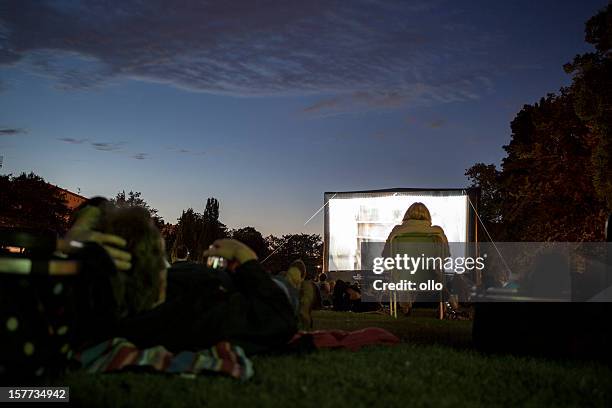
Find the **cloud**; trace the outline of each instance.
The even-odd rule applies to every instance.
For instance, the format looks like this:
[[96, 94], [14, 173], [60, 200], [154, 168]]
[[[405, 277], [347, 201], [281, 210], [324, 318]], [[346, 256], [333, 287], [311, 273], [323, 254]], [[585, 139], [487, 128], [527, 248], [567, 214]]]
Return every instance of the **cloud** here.
[[91, 142], [91, 146], [95, 149], [100, 151], [111, 152], [120, 151], [125, 143], [123, 142]]
[[70, 144], [79, 145], [86, 143], [91, 147], [98, 151], [111, 152], [121, 151], [126, 142], [108, 142], [94, 141], [90, 141], [86, 138], [80, 139], [69, 137], [64, 137], [62, 138], [58, 138], [59, 141]]
[[303, 113], [310, 114], [323, 114], [325, 115], [358, 111], [363, 110], [381, 109], [398, 108], [404, 105], [404, 103], [415, 96], [407, 92], [401, 93], [396, 91], [390, 92], [377, 92], [357, 91], [343, 96], [339, 96], [327, 99], [323, 99], [318, 102], [303, 109]]
[[124, 78], [168, 84], [193, 91], [240, 96], [285, 95], [329, 95], [303, 110], [306, 114], [337, 113], [376, 109], [394, 109], [400, 106], [439, 103], [477, 98], [487, 90], [488, 73], [492, 71], [491, 50], [497, 50], [490, 37], [469, 24], [459, 24], [444, 2], [421, 0], [411, 2], [379, 0], [357, 0], [349, 2], [270, 2], [265, 6], [253, 1], [204, 3], [198, 0], [181, 2], [181, 6], [168, 11], [166, 2], [159, 0], [142, 1], [126, 0], [108, 5], [107, 1], [67, 2], [23, 0], [11, 5], [12, 11], [0, 17], [0, 66], [13, 66], [18, 64], [54, 79], [58, 87], [66, 89], [86, 89]]
[[63, 138], [59, 138], [58, 140], [66, 143], [73, 144], [81, 144], [87, 141], [87, 139], [78, 139], [67, 137]]
[[[88, 146], [96, 150], [103, 152], [121, 152], [126, 144], [125, 142], [109, 142], [93, 141], [91, 142], [87, 139], [79, 139], [68, 137], [60, 138], [58, 140], [69, 144], [80, 145], [88, 142]], [[149, 157], [148, 153], [141, 152], [132, 154], [128, 152], [123, 153], [131, 158], [138, 160], [143, 160]]]
[[11, 136], [25, 134], [27, 133], [27, 130], [20, 128], [12, 128], [0, 127], [0, 136]]
[[172, 152], [180, 154], [188, 155], [192, 155], [199, 156], [204, 155], [207, 153], [204, 151], [198, 150], [194, 150], [183, 148], [172, 147], [168, 147], [167, 149]]
[[303, 112], [308, 113], [317, 113], [323, 110], [332, 109], [338, 107], [341, 103], [341, 98], [332, 98], [330, 99], [325, 99], [318, 102], [303, 109]]

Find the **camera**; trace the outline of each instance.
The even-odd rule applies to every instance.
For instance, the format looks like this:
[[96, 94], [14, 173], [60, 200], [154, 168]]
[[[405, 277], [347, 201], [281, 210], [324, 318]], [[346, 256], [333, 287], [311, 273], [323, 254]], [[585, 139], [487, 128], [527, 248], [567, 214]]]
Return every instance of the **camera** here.
[[227, 269], [228, 265], [228, 261], [225, 258], [217, 256], [211, 256], [207, 258], [207, 267], [217, 270], [223, 270]]

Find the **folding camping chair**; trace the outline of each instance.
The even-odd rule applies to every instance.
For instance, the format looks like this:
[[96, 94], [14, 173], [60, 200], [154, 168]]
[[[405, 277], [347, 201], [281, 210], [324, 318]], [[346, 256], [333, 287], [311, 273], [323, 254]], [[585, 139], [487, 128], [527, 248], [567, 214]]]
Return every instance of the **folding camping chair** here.
[[[411, 257], [438, 257], [442, 259], [447, 256], [446, 251], [440, 238], [437, 234], [413, 232], [401, 234], [394, 237], [391, 242], [391, 256], [394, 257], [398, 254], [402, 255], [406, 254]], [[397, 283], [403, 279], [410, 280], [418, 284], [430, 280], [437, 282], [441, 282], [445, 288], [445, 277], [443, 269], [422, 269], [413, 274], [408, 271], [401, 271], [393, 270], [391, 273], [392, 280]], [[443, 320], [444, 314], [444, 308], [442, 296], [442, 292], [434, 293], [428, 293], [430, 300], [435, 299], [439, 304], [439, 318]], [[390, 294], [390, 314], [397, 319], [397, 292], [393, 290]], [[420, 293], [415, 296], [409, 295], [411, 302], [423, 300], [425, 294]]]

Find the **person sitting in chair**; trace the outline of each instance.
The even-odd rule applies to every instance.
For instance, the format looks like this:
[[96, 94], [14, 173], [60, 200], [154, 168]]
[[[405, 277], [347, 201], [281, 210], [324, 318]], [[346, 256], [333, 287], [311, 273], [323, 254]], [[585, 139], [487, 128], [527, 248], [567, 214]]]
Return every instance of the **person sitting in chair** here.
[[[444, 258], [450, 254], [448, 240], [442, 228], [436, 225], [432, 225], [432, 220], [431, 215], [427, 207], [422, 202], [416, 202], [409, 207], [404, 216], [402, 223], [394, 227], [387, 238], [382, 255], [384, 257], [390, 257], [395, 255], [392, 252], [392, 243], [396, 238], [412, 234], [419, 235], [419, 234], [426, 235], [435, 243], [441, 245], [438, 256]], [[412, 308], [412, 304], [415, 299], [414, 294], [410, 294], [408, 301], [399, 301], [402, 312], [406, 315], [410, 314]], [[443, 313], [440, 307], [440, 317]]]
[[442, 228], [436, 225], [432, 225], [432, 221], [430, 213], [426, 206], [420, 202], [416, 202], [411, 205], [405, 213], [401, 224], [395, 226], [390, 233], [386, 241], [382, 256], [390, 256], [391, 248], [391, 243], [395, 237], [406, 234], [415, 233], [431, 234], [439, 237], [440, 242], [446, 246], [448, 254], [448, 240]]

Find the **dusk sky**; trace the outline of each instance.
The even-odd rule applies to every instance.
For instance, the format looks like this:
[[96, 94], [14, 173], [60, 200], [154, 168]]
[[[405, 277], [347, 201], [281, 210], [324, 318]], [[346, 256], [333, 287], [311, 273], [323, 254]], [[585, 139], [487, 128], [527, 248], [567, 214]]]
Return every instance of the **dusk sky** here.
[[21, 1], [0, 1], [0, 156], [4, 156], [3, 174], [34, 171], [48, 181], [84, 195], [114, 196], [119, 190], [136, 190], [171, 223], [189, 206], [201, 212], [208, 196], [220, 199], [221, 221], [230, 227], [254, 226], [265, 235], [300, 232], [322, 233], [322, 214], [305, 226], [304, 222], [323, 204], [323, 192], [401, 187], [466, 187], [465, 169], [477, 162], [499, 163], [510, 136], [509, 123], [522, 106], [570, 83], [561, 66], [590, 47], [584, 42], [584, 22], [607, 4], [606, 0], [570, 1], [285, 1], [204, 2], [200, 1]]

